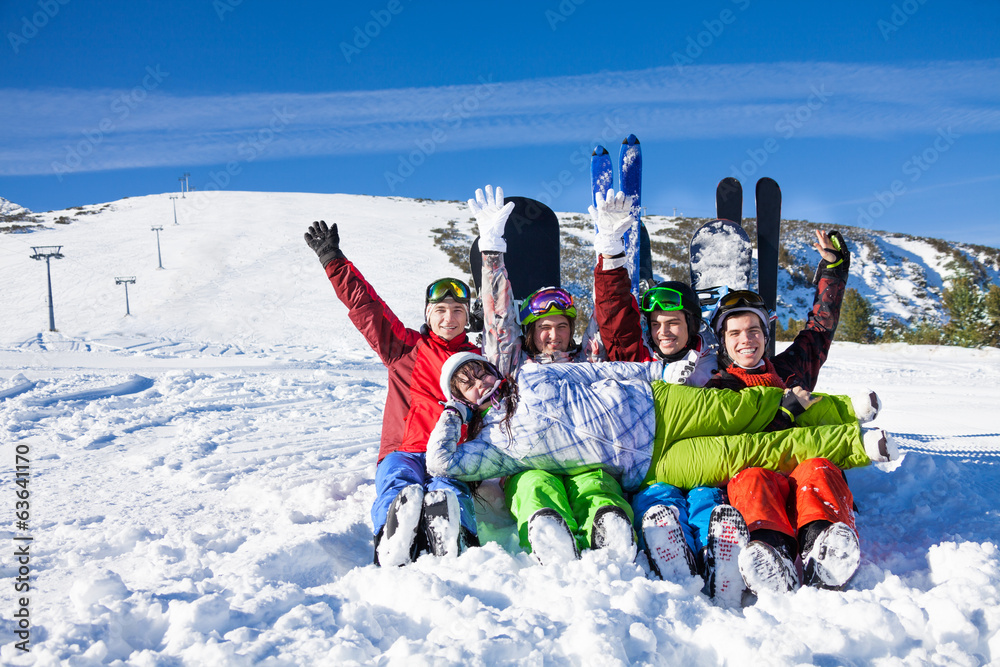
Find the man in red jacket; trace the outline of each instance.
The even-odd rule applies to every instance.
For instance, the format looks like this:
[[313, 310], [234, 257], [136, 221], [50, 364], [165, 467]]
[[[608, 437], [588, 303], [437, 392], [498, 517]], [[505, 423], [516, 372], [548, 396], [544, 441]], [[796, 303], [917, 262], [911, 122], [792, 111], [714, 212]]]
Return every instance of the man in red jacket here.
[[475, 516], [469, 485], [449, 478], [428, 477], [425, 466], [426, 442], [443, 409], [439, 379], [442, 364], [455, 352], [479, 350], [465, 336], [469, 315], [470, 289], [461, 279], [443, 278], [430, 284], [425, 294], [425, 324], [418, 330], [406, 328], [339, 248], [338, 226], [319, 221], [311, 225], [304, 239], [317, 254], [338, 297], [348, 309], [349, 317], [388, 369], [388, 388], [376, 474], [376, 499], [371, 512], [375, 545], [374, 563], [386, 566], [409, 563], [424, 544], [434, 554], [458, 553], [465, 546], [478, 544]]
[[[804, 584], [827, 588], [842, 588], [854, 573], [861, 559], [853, 511], [853, 496], [840, 469], [824, 458], [801, 461], [788, 476], [761, 468], [747, 468], [728, 481], [727, 490], [731, 504], [742, 513], [750, 532], [750, 543], [740, 556], [740, 567], [749, 588], [757, 593], [764, 589], [781, 593], [800, 585], [794, 562], [798, 555], [802, 559]], [[838, 322], [850, 264], [850, 253], [841, 233], [817, 231], [816, 248], [822, 256], [814, 281], [818, 289], [806, 325], [785, 350], [771, 358], [766, 355], [770, 314], [760, 295], [747, 290], [731, 292], [720, 299], [710, 323], [720, 342], [719, 359], [720, 371], [706, 386], [738, 391], [750, 386], [799, 387], [812, 392], [829, 351]], [[881, 404], [873, 392], [854, 406], [862, 422], [873, 419]], [[866, 445], [872, 445], [872, 460], [890, 460], [886, 440], [870, 442], [866, 435]]]

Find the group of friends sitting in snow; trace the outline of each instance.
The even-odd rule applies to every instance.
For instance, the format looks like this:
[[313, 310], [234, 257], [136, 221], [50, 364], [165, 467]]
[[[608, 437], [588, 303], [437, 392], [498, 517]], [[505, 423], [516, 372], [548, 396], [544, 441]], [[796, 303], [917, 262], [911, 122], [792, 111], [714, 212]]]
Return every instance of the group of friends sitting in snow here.
[[876, 416], [881, 404], [872, 391], [853, 398], [812, 394], [837, 326], [851, 259], [846, 243], [838, 232], [817, 232], [816, 296], [805, 327], [782, 353], [767, 357], [770, 313], [759, 295], [745, 289], [722, 295], [705, 327], [698, 295], [686, 284], [669, 280], [646, 289], [638, 303], [632, 295], [622, 235], [635, 223], [627, 197], [610, 191], [589, 209], [597, 225], [594, 301], [599, 340], [573, 341], [578, 312], [571, 295], [559, 287], [542, 288], [517, 304], [505, 266], [505, 224], [515, 204], [504, 201], [502, 189], [488, 186], [468, 202], [477, 222], [482, 263], [483, 347], [467, 338], [472, 292], [464, 281], [447, 277], [429, 284], [425, 293], [425, 324], [418, 330], [405, 327], [341, 250], [338, 226], [315, 221], [305, 235], [353, 322], [388, 368], [388, 389], [375, 479], [376, 497], [372, 510], [376, 565], [404, 565], [423, 551], [446, 556], [479, 545], [474, 499], [477, 481], [499, 479], [522, 546], [543, 564], [571, 561], [584, 549], [607, 549], [614, 558], [632, 561], [642, 549], [652, 574], [669, 581], [700, 574], [707, 594], [726, 606], [744, 604], [754, 593], [791, 591], [800, 585], [843, 589], [861, 562], [852, 495], [842, 470], [898, 457], [892, 440], [883, 430], [860, 427]]

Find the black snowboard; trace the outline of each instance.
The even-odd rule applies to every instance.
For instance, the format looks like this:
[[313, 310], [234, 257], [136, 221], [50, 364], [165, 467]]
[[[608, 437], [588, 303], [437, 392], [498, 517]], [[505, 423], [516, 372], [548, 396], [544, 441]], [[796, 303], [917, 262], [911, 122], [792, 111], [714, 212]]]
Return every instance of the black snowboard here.
[[[764, 177], [758, 180], [756, 187], [758, 268], [758, 291], [772, 313], [776, 313], [781, 205], [781, 192], [779, 186], [773, 179]], [[775, 322], [771, 321], [768, 342], [768, 355], [773, 356], [775, 352]]]
[[[504, 260], [515, 298], [521, 300], [538, 289], [549, 286], [560, 286], [560, 240], [558, 219], [553, 211], [543, 203], [524, 197], [505, 197], [505, 203], [514, 202], [515, 206], [506, 223], [504, 238], [507, 244]], [[482, 257], [477, 236], [470, 250], [470, 266], [477, 293], [481, 292], [482, 272]]]
[[726, 177], [720, 181], [717, 187], [716, 196], [717, 218], [731, 221], [737, 224], [742, 224], [742, 187], [739, 181], [733, 177]]

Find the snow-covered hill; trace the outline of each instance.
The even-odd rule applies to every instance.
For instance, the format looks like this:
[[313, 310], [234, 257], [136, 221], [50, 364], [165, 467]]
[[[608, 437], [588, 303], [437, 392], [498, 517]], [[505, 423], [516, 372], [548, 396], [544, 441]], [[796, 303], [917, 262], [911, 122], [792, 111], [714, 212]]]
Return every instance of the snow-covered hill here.
[[[1000, 249], [844, 226], [838, 226], [853, 248], [852, 269], [849, 284], [870, 301], [879, 324], [894, 319], [910, 325], [922, 319], [941, 322], [945, 312], [941, 305], [941, 291], [958, 270], [965, 271], [984, 284], [1000, 284]], [[269, 202], [263, 210], [249, 205], [243, 225], [276, 224], [283, 220], [302, 222], [302, 215], [330, 215], [344, 205], [346, 213], [379, 210], [390, 203], [394, 216], [415, 215], [428, 222], [434, 232], [430, 245], [443, 251], [453, 266], [447, 270], [470, 279], [466, 252], [477, 232], [465, 206], [459, 203], [343, 195], [231, 193], [242, 205], [264, 199]], [[154, 195], [37, 214], [0, 198], [0, 231], [39, 232], [60, 225], [89, 225], [98, 220], [139, 230], [144, 226], [165, 225], [164, 248], [173, 242], [169, 229], [175, 219], [169, 195]], [[783, 222], [778, 318], [784, 324], [789, 317], [802, 319], [812, 301], [811, 277], [818, 257], [813, 247], [815, 224], [796, 220]], [[558, 212], [562, 231], [562, 282], [590, 309], [593, 227], [585, 213]], [[687, 279], [686, 253], [691, 234], [705, 220], [648, 215], [643, 218], [653, 241], [654, 270], [660, 279]], [[219, 219], [213, 210], [223, 193], [197, 192], [176, 200], [178, 222]], [[370, 229], [385, 230], [384, 221], [362, 216], [359, 242], [372, 249], [394, 241], [393, 232], [383, 240]], [[133, 235], [134, 250], [149, 255], [149, 240], [156, 240], [151, 233], [144, 241], [142, 235]], [[749, 219], [744, 223], [753, 239], [755, 220]], [[23, 246], [38, 245], [38, 237], [29, 236]], [[264, 212], [275, 220], [262, 220]]]
[[23, 207], [0, 196], [0, 218], [4, 218], [10, 216], [14, 216], [22, 214], [31, 214], [30, 210]]
[[[717, 608], [700, 593], [698, 581], [665, 582], [648, 579], [645, 562], [615, 563], [595, 551], [568, 565], [541, 567], [519, 549], [495, 486], [483, 486], [481, 534], [490, 542], [452, 559], [423, 558], [408, 568], [372, 567], [369, 513], [387, 372], [350, 323], [302, 235], [310, 221], [338, 222], [344, 250], [406, 323], [421, 323], [423, 285], [457, 269], [434, 241], [468, 222], [468, 212], [458, 203], [331, 195], [215, 192], [177, 199], [178, 225], [167, 194], [45, 214], [36, 232], [0, 235], [0, 439], [5, 462], [0, 661], [4, 664], [554, 664], [980, 665], [1000, 662], [1000, 482], [1000, 433], [993, 410], [1000, 401], [1000, 350], [835, 344], [820, 378], [820, 389], [840, 393], [873, 386], [886, 404], [877, 424], [900, 435], [906, 453], [901, 462], [847, 471], [858, 507], [863, 559], [859, 572], [844, 593], [806, 589], [740, 610]], [[51, 260], [57, 333], [48, 332], [44, 262], [31, 261], [32, 246], [61, 246], [65, 258]], [[134, 276], [125, 318], [125, 293], [114, 277]], [[30, 654], [17, 650], [18, 631], [30, 632]], [[16, 509], [15, 491], [27, 487], [29, 509]], [[161, 226], [162, 271], [152, 226]], [[29, 482], [14, 485], [16, 464]], [[27, 543], [27, 563], [12, 556]]]

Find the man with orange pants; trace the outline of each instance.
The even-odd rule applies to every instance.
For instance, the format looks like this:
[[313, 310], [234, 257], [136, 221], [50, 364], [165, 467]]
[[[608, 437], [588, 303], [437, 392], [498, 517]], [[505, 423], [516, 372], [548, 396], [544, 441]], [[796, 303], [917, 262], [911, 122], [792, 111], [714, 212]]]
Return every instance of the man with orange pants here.
[[[794, 562], [797, 555], [802, 557], [804, 584], [826, 588], [843, 588], [860, 564], [860, 550], [853, 513], [853, 497], [841, 470], [824, 458], [803, 460], [789, 475], [756, 467], [743, 470], [729, 481], [727, 488], [730, 503], [742, 513], [750, 533], [750, 542], [740, 555], [740, 570], [750, 591], [790, 591], [799, 584]], [[749, 291], [732, 292], [721, 298], [710, 323], [720, 342], [720, 371], [706, 386], [739, 390], [749, 386], [776, 386], [810, 393], [815, 386], [819, 371], [828, 353], [838, 321], [851, 258], [844, 239], [838, 232], [817, 232], [817, 248], [823, 257], [816, 273], [817, 294], [806, 326], [787, 350], [771, 359], [765, 357], [770, 316], [761, 296]], [[859, 420], [872, 420], [880, 406], [873, 392], [860, 401]], [[885, 449], [885, 442], [872, 445]]]

